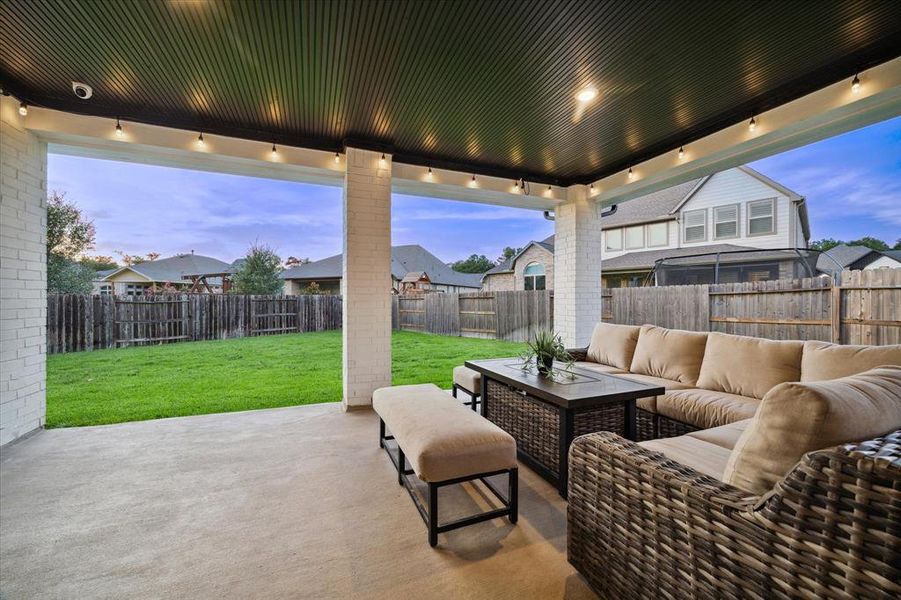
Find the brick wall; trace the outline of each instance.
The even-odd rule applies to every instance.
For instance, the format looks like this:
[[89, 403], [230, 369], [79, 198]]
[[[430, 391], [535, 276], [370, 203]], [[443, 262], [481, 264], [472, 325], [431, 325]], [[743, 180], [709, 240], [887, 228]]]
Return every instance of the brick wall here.
[[554, 289], [554, 255], [549, 251], [539, 246], [532, 245], [517, 259], [514, 266], [515, 282], [515, 290], [525, 290], [524, 274], [524, 270], [530, 263], [537, 262], [543, 265], [545, 269], [545, 275], [546, 289]]
[[5, 444], [43, 426], [46, 412], [45, 388], [46, 378], [46, 257], [45, 252], [46, 220], [46, 145], [22, 127], [22, 119], [16, 111], [16, 102], [5, 96], [0, 105], [0, 445]]
[[343, 278], [342, 282], [344, 323], [343, 328], [343, 399], [345, 408], [370, 404], [372, 390], [391, 384], [391, 205], [391, 156], [382, 161], [380, 153], [352, 148], [348, 148], [344, 192]]
[[556, 208], [555, 215], [554, 325], [568, 347], [587, 347], [594, 325], [601, 319], [601, 272], [602, 238], [600, 222], [600, 208], [588, 195], [587, 186], [572, 186], [567, 189], [567, 201]]
[[490, 292], [501, 291], [512, 291], [515, 289], [514, 282], [514, 273], [499, 273], [486, 276], [483, 282], [482, 291]]

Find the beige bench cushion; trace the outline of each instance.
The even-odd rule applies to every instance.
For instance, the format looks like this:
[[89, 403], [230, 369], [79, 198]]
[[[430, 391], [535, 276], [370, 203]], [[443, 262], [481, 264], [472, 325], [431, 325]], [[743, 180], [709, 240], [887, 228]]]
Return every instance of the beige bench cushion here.
[[660, 452], [668, 458], [702, 473], [721, 480], [731, 451], [718, 445], [697, 438], [685, 436], [639, 442], [641, 446], [653, 451]]
[[800, 380], [801, 358], [804, 343], [800, 341], [777, 341], [711, 332], [709, 335], [696, 387], [761, 399], [771, 389], [780, 383]]
[[395, 439], [418, 477], [426, 482], [439, 482], [480, 473], [503, 470], [517, 466], [515, 441], [510, 435], [432, 384], [380, 388], [373, 393], [373, 409], [380, 416]]
[[[668, 391], [672, 390], [691, 389], [689, 385], [668, 379], [646, 375], [630, 373], [623, 373], [621, 377], [646, 384], [662, 386]], [[639, 398], [636, 402], [637, 407], [650, 412], [656, 412], [657, 400], [658, 396]]]
[[886, 367], [847, 377], [823, 382], [785, 383], [775, 388], [763, 399], [757, 414], [737, 443], [724, 475], [724, 481], [740, 488], [760, 494], [766, 493], [797, 464], [806, 453], [846, 443], [865, 441], [901, 428], [901, 367]]
[[800, 380], [804, 382], [834, 379], [856, 374], [881, 366], [888, 365], [901, 366], [901, 345], [877, 346], [841, 345], [818, 341], [809, 341], [804, 344], [802, 356]]
[[576, 367], [604, 374], [622, 374], [627, 372], [617, 367], [586, 361], [574, 361], [574, 367]]
[[739, 395], [702, 389], [694, 388], [685, 390], [674, 390], [657, 399], [657, 412], [663, 416], [704, 429], [723, 425], [750, 418], [754, 415], [760, 402], [758, 399]]
[[589, 361], [627, 370], [631, 363], [641, 328], [637, 326], [631, 326], [602, 323], [598, 323], [594, 328], [587, 352], [587, 357]]
[[477, 394], [481, 394], [481, 374], [478, 372], [465, 366], [458, 366], [453, 369], [453, 382], [460, 387], [472, 393]]
[[693, 386], [695, 386], [703, 356], [708, 333], [674, 330], [643, 324], [629, 370], [632, 373], [664, 378]]

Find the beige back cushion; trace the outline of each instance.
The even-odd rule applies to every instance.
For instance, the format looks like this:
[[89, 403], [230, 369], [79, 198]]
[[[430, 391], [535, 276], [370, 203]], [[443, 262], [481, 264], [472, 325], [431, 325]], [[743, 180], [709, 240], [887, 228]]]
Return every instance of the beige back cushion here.
[[672, 380], [692, 386], [696, 384], [704, 353], [708, 334], [704, 332], [694, 332], [662, 328], [650, 325], [643, 325], [629, 369], [630, 372]]
[[629, 368], [640, 332], [641, 327], [602, 323], [598, 323], [594, 328], [587, 352], [587, 356], [590, 361], [615, 367], [625, 370]]
[[804, 383], [798, 382], [780, 384], [765, 396], [745, 432], [740, 436], [730, 457], [723, 476], [725, 482], [757, 494], [765, 494], [796, 465], [806, 453], [846, 443], [864, 441], [881, 436], [901, 428], [901, 367], [887, 366], [856, 375], [828, 381]]
[[901, 345], [877, 346], [841, 345], [818, 341], [809, 341], [804, 344], [801, 367], [801, 381], [807, 382], [834, 379], [863, 372], [884, 365], [890, 365], [901, 366]]
[[799, 381], [803, 341], [777, 341], [711, 332], [707, 344], [697, 386], [701, 388], [760, 399], [775, 386], [781, 383], [791, 381]]

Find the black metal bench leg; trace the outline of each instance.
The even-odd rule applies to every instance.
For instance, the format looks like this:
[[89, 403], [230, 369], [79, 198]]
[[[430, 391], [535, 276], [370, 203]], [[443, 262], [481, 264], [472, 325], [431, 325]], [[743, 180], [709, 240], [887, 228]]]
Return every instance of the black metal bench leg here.
[[379, 447], [384, 449], [384, 443], [385, 439], [386, 429], [384, 421], [380, 417], [379, 434]]
[[477, 394], [473, 392], [470, 392], [471, 400], [471, 407], [474, 412], [478, 412]]
[[436, 547], [438, 540], [438, 486], [433, 483], [428, 483], [428, 500], [429, 506], [428, 515], [429, 519], [428, 528], [428, 533], [429, 543], [431, 547]]
[[404, 485], [405, 458], [403, 450], [398, 446], [398, 485]]
[[457, 391], [458, 387], [457, 384], [453, 384], [452, 390], [452, 394], [454, 398], [457, 398]]
[[516, 524], [518, 520], [518, 468], [514, 468], [510, 470], [508, 477], [508, 494], [510, 514], [509, 519], [512, 524]]

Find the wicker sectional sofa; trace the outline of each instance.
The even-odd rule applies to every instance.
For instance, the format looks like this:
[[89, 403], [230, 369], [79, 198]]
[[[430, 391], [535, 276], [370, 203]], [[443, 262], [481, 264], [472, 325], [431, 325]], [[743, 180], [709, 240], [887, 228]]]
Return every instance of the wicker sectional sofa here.
[[595, 330], [590, 347], [576, 353], [582, 367], [663, 384], [667, 393], [640, 405], [643, 441], [635, 443], [608, 432], [577, 437], [570, 449], [568, 528], [568, 558], [603, 598], [901, 598], [901, 346], [872, 347], [835, 345], [818, 342], [780, 342], [714, 333], [683, 332], [647, 326], [632, 328], [603, 324]]

